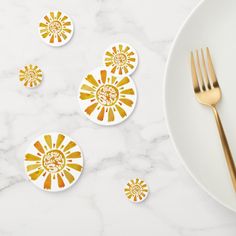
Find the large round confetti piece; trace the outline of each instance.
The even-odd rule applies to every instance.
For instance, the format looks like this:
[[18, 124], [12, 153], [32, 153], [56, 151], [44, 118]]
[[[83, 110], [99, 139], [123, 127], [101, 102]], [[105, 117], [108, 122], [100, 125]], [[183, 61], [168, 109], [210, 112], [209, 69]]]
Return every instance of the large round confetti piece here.
[[130, 116], [136, 104], [137, 92], [133, 81], [130, 77], [126, 76], [121, 76], [117, 77], [111, 74], [104, 68], [97, 68], [97, 69], [88, 74], [82, 81], [79, 90], [79, 100], [80, 106], [85, 115], [92, 121], [98, 124], [103, 125], [114, 125], [122, 122]]
[[129, 75], [133, 73], [135, 70], [138, 64], [138, 58], [137, 53], [133, 47], [125, 43], [117, 43], [112, 45], [106, 50], [105, 50], [103, 62], [108, 71], [117, 76]]
[[20, 69], [19, 74], [19, 80], [23, 82], [25, 87], [31, 88], [39, 86], [42, 80], [42, 72], [40, 68], [36, 65], [29, 64], [31, 65], [26, 65], [24, 68]]
[[80, 149], [76, 143], [71, 139], [67, 136], [61, 133], [49, 133], [40, 136], [34, 141], [27, 151], [25, 155], [25, 170], [30, 180], [37, 186], [42, 190], [55, 192], [64, 190], [73, 185], [77, 180], [80, 176], [83, 169], [83, 157]]
[[42, 40], [46, 43], [51, 46], [56, 46], [54, 47], [62, 46], [69, 42], [73, 34], [73, 25], [72, 21], [69, 17], [69, 16], [64, 13], [60, 11], [50, 11], [49, 13], [44, 16], [41, 20], [39, 24], [39, 33], [41, 37]]
[[133, 179], [128, 182], [124, 189], [125, 194], [129, 200], [135, 203], [141, 202], [145, 200], [146, 199], [149, 192], [147, 184], [142, 180], [138, 178], [134, 179]]

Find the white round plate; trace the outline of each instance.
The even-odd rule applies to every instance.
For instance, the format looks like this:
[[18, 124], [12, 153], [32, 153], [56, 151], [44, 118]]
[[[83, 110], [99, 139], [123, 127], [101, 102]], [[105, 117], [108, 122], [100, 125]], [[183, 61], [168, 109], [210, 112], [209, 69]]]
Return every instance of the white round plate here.
[[87, 75], [85, 77], [82, 81], [79, 90], [78, 98], [80, 105], [82, 111], [88, 119], [100, 125], [104, 125], [106, 126], [119, 124], [125, 120], [130, 116], [134, 109], [136, 104], [137, 97], [137, 93], [135, 85], [131, 77], [127, 76], [121, 76], [117, 77], [109, 73], [105, 68], [97, 68]]
[[179, 154], [182, 158], [187, 168], [195, 179], [212, 197], [225, 206], [236, 212], [236, 195], [233, 189], [217, 129], [212, 111], [208, 108], [198, 103], [194, 97], [191, 74], [190, 61], [190, 51], [196, 49], [209, 47], [220, 86], [221, 86], [223, 96], [218, 106], [218, 110], [221, 116], [222, 121], [231, 149], [233, 155], [236, 163], [236, 147], [235, 143], [236, 137], [236, 111], [235, 107], [236, 95], [235, 63], [236, 53], [236, 0], [206, 0], [201, 3], [188, 18], [178, 34], [171, 51], [167, 64], [165, 80], [165, 109], [169, 132], [172, 139]]
[[59, 47], [64, 45], [68, 43], [72, 37], [73, 33], [73, 23], [69, 16], [62, 12], [63, 11], [56, 10], [55, 11], [51, 11], [44, 15], [40, 21], [38, 26], [39, 28], [39, 33], [42, 40], [47, 44], [54, 47]]
[[105, 51], [104, 53], [103, 60], [104, 65], [110, 73], [115, 75], [118, 76], [130, 75], [136, 70], [138, 63], [138, 56], [136, 51], [132, 46], [128, 44], [123, 42], [119, 42], [109, 46]]
[[64, 134], [55, 132], [55, 133], [44, 134], [37, 138], [29, 147], [25, 154], [25, 170], [28, 177], [36, 186], [43, 190], [48, 191], [55, 192], [64, 190], [70, 187], [77, 181], [80, 176], [83, 169], [83, 156], [79, 147], [73, 140]]

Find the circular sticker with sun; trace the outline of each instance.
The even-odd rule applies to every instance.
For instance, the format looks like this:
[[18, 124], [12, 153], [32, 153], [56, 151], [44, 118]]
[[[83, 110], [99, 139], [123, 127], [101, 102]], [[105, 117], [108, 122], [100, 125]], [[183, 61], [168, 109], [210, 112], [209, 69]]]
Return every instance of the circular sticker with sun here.
[[114, 125], [119, 123], [123, 121], [130, 116], [136, 104], [137, 92], [133, 81], [130, 77], [126, 76], [122, 76], [118, 77], [112, 75], [105, 69], [101, 68], [97, 68], [97, 69], [88, 74], [82, 81], [81, 85], [79, 89], [79, 102], [82, 110], [89, 119], [94, 122], [101, 125]]
[[31, 65], [26, 65], [24, 68], [20, 69], [19, 74], [19, 80], [23, 82], [25, 87], [31, 88], [39, 86], [42, 80], [42, 70], [36, 65], [35, 65], [29, 64]]
[[113, 74], [119, 76], [128, 75], [132, 74], [135, 70], [138, 64], [138, 58], [137, 53], [134, 48], [129, 45], [125, 43], [116, 43], [111, 46], [105, 51], [104, 55], [104, 59], [103, 59], [105, 67]]
[[133, 179], [128, 182], [124, 189], [125, 194], [129, 200], [135, 203], [144, 201], [147, 197], [149, 191], [148, 188], [147, 184], [142, 180], [138, 178], [134, 179]]
[[69, 17], [69, 16], [64, 13], [60, 11], [50, 11], [49, 13], [44, 16], [41, 20], [39, 24], [39, 31], [41, 38], [43, 41], [51, 46], [62, 46], [69, 42], [73, 34], [73, 25], [72, 21]]
[[50, 134], [45, 134], [37, 138], [32, 144], [27, 151], [25, 155], [25, 170], [30, 180], [37, 186], [42, 189], [46, 191], [50, 191], [55, 192], [64, 190], [73, 185], [80, 176], [83, 169], [83, 157], [80, 149], [78, 145], [66, 135], [59, 133], [48, 133]]

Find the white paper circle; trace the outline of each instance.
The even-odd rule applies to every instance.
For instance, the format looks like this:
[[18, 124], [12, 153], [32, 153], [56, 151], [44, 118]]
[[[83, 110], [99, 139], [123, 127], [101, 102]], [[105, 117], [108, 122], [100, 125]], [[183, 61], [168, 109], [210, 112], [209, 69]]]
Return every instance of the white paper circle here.
[[138, 63], [138, 56], [136, 50], [131, 46], [126, 43], [116, 43], [107, 48], [104, 53], [103, 60], [104, 65], [110, 73], [115, 74], [113, 75], [120, 76], [129, 75], [133, 73], [137, 67]]
[[19, 79], [22, 83], [23, 81], [24, 86], [28, 88], [33, 88], [39, 86], [41, 84], [43, 75], [42, 72], [42, 71], [37, 65], [29, 64], [20, 69], [19, 74]]
[[42, 40], [46, 43], [51, 46], [56, 47], [62, 46], [69, 42], [72, 37], [73, 33], [73, 23], [69, 16], [64, 13], [60, 11], [56, 10], [57, 11], [51, 11], [44, 15], [40, 21], [38, 26], [39, 28], [39, 33]]
[[149, 191], [148, 186], [145, 182], [145, 181], [138, 178], [137, 178], [129, 181], [124, 188], [124, 191], [126, 196], [130, 201], [134, 203], [138, 203], [143, 201], [147, 198]]
[[64, 190], [70, 187], [77, 181], [80, 176], [83, 169], [83, 156], [81, 151], [79, 147], [72, 139], [65, 135], [61, 133], [47, 133], [49, 134], [44, 134], [37, 138], [29, 147], [25, 154], [25, 158], [24, 162], [25, 166], [25, 170], [28, 177], [36, 186], [43, 190], [48, 191], [55, 192]]
[[114, 125], [122, 122], [130, 116], [134, 109], [136, 104], [137, 96], [137, 92], [133, 80], [128, 76], [123, 76], [117, 77], [111, 74], [104, 68], [97, 68], [86, 76], [82, 81], [81, 86], [80, 84], [78, 99], [83, 113], [92, 121], [100, 125], [106, 125], [104, 126]]

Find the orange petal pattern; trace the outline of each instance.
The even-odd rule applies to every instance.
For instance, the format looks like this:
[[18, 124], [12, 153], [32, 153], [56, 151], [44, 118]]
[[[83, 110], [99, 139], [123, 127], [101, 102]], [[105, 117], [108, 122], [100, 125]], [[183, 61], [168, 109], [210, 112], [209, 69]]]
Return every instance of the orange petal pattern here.
[[133, 202], [138, 203], [136, 202], [141, 202], [145, 200], [147, 196], [149, 191], [148, 188], [147, 184], [142, 180], [138, 178], [134, 179], [133, 179], [128, 182], [124, 189], [125, 194], [128, 199]]
[[79, 177], [83, 169], [83, 157], [80, 149], [76, 143], [67, 136], [63, 134], [59, 133], [51, 133], [40, 136], [37, 140], [36, 139], [33, 143], [29, 148], [25, 155], [25, 169], [28, 176], [30, 180], [34, 183], [40, 188], [47, 191], [60, 191], [65, 189], [71, 186]]
[[132, 74], [135, 70], [137, 66], [138, 62], [138, 58], [135, 49], [131, 46], [125, 43], [115, 43], [117, 44], [111, 45], [106, 51], [105, 49], [104, 60], [104, 64], [108, 71], [115, 75], [119, 76], [128, 75]]
[[81, 108], [84, 113], [89, 119], [98, 124], [103, 125], [114, 125], [119, 123], [125, 120], [132, 112], [135, 106], [137, 94], [135, 86], [133, 80], [128, 76], [115, 76], [111, 74], [104, 68], [97, 68], [97, 69], [88, 74], [83, 80], [81, 84], [78, 96]]
[[51, 11], [46, 15], [42, 18], [39, 24], [39, 33], [43, 41], [51, 46], [62, 46], [67, 43], [68, 43], [72, 36], [73, 32], [73, 24], [70, 18], [60, 11]]
[[19, 74], [19, 80], [24, 83], [24, 86], [29, 88], [33, 88], [39, 86], [42, 81], [42, 71], [37, 65], [29, 64], [30, 65], [26, 65], [24, 68], [20, 69]]

